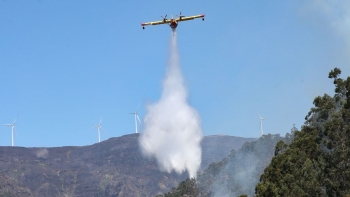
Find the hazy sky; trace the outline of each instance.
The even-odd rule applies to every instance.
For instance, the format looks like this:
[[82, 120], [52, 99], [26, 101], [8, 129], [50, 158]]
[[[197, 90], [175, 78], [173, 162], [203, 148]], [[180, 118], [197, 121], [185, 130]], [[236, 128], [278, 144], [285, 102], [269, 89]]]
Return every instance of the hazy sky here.
[[[0, 4], [0, 87], [1, 91], [0, 106], [0, 124], [12, 123], [17, 116], [15, 145], [28, 147], [75, 146], [89, 145], [98, 142], [97, 129], [90, 129], [96, 125], [102, 116], [102, 127], [107, 132], [100, 135], [102, 140], [135, 132], [134, 117], [129, 113], [135, 111], [141, 102], [139, 114], [143, 120], [147, 105], [159, 99], [169, 54], [171, 30], [167, 25], [149, 26], [143, 31], [139, 22], [158, 20], [166, 14], [175, 16], [181, 11], [184, 16], [206, 13], [205, 21], [197, 20], [180, 23], [177, 29], [178, 43], [182, 69], [189, 93], [188, 102], [200, 113], [204, 135], [222, 134], [246, 137], [260, 137], [258, 112], [268, 119], [263, 122], [264, 133], [283, 134], [291, 130], [293, 124], [300, 128], [315, 96], [333, 92], [334, 87], [331, 80], [327, 78], [329, 71], [335, 67], [342, 68], [344, 78], [350, 75], [350, 4], [345, 1], [243, 1], [239, 0], [221, 1], [114, 1], [110, 0], [100, 1], [47, 1], [14, 1], [2, 0]], [[0, 126], [0, 146], [11, 146], [11, 127]]]

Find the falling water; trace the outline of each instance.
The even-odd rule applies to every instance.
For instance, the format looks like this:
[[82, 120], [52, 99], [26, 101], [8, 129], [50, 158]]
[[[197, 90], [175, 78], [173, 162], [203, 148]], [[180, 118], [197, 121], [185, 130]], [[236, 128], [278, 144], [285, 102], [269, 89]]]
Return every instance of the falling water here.
[[147, 107], [148, 112], [144, 119], [144, 129], [139, 139], [139, 144], [144, 155], [156, 158], [160, 170], [169, 172], [174, 171], [180, 174], [187, 170], [191, 178], [195, 178], [201, 163], [201, 148], [200, 144], [202, 137], [202, 132], [200, 124], [200, 117], [196, 110], [187, 103], [187, 92], [181, 70], [177, 45], [177, 36], [175, 31], [171, 34], [170, 53], [170, 57], [163, 85], [163, 89], [161, 97], [159, 101]]

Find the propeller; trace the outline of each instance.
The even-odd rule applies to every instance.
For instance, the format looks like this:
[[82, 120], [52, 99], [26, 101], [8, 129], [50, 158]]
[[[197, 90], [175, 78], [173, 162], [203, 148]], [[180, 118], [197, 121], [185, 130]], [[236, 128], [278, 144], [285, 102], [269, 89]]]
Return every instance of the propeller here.
[[176, 15], [179, 17], [180, 17], [180, 20], [183, 16], [184, 17], [180, 11], [180, 15]]
[[164, 16], [166, 17], [160, 16], [164, 19], [162, 20], [166, 20], [167, 15]]

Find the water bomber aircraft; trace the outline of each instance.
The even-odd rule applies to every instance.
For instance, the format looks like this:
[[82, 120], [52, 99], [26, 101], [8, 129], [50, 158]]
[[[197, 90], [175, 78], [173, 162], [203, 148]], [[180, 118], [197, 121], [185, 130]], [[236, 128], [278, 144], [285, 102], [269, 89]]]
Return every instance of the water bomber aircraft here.
[[178, 18], [173, 18], [171, 15], [171, 19], [166, 19], [167, 15], [164, 16], [166, 17], [160, 16], [164, 19], [163, 20], [151, 22], [141, 23], [142, 28], [145, 29], [145, 26], [152, 25], [158, 25], [165, 24], [169, 24], [169, 26], [173, 29], [171, 30], [175, 30], [178, 25], [178, 22], [181, 22], [191, 20], [198, 18], [202, 18], [203, 22], [205, 14], [190, 16], [183, 16], [180, 11], [180, 16], [179, 14]]

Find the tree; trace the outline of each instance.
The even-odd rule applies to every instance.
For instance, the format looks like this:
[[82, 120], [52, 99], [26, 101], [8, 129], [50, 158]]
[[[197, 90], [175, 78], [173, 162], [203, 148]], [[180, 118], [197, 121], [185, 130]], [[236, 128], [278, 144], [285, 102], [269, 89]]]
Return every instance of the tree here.
[[306, 122], [300, 131], [294, 131], [294, 138], [290, 145], [286, 145], [280, 142], [276, 145], [275, 152], [275, 156], [260, 178], [260, 181], [255, 189], [257, 197], [262, 196], [345, 196], [350, 194], [350, 92], [350, 76], [345, 80], [339, 78], [341, 70], [336, 68], [329, 73], [328, 77], [334, 79], [335, 89], [335, 95], [332, 97], [326, 94], [315, 98], [313, 103], [314, 107], [310, 111], [305, 118]]
[[198, 188], [196, 184], [196, 180], [193, 178], [189, 179], [188, 177], [186, 180], [181, 182], [177, 188], [172, 188], [172, 191], [169, 192], [164, 195], [164, 197], [197, 197], [199, 193], [199, 192]]

